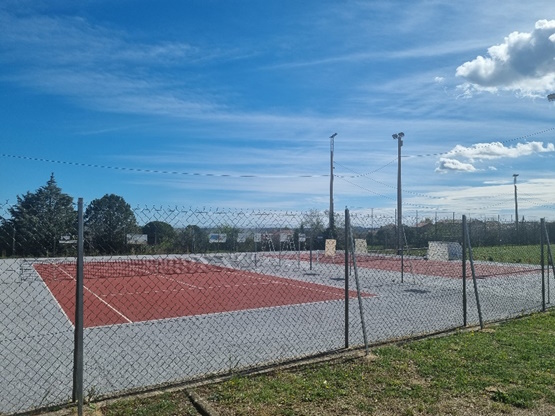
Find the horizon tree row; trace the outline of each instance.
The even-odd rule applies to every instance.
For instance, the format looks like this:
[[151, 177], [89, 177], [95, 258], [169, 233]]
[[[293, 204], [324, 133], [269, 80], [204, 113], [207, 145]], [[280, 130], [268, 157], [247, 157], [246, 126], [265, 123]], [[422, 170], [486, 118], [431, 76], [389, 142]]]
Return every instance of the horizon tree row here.
[[[17, 197], [17, 203], [7, 209], [7, 218], [0, 216], [0, 248], [3, 256], [13, 256], [34, 257], [64, 255], [72, 253], [76, 248], [70, 243], [77, 234], [77, 213], [73, 197], [63, 192], [57, 184], [53, 173], [45, 185], [32, 192]], [[94, 200], [88, 205], [84, 214], [84, 221], [87, 232], [86, 243], [99, 248], [101, 252], [114, 253], [120, 252], [125, 244], [125, 234], [138, 232], [139, 228], [134, 214], [129, 204], [120, 196], [113, 194], [107, 194], [102, 197]]]
[[[154, 215], [156, 219], [144, 218], [146, 225], [138, 225], [136, 214], [123, 197], [113, 194], [107, 194], [90, 202], [84, 211], [85, 239], [86, 255], [123, 254], [139, 254], [202, 253], [212, 251], [274, 251], [294, 249], [324, 249], [325, 238], [336, 237], [338, 250], [344, 249], [345, 243], [344, 221], [337, 213], [333, 231], [325, 227], [326, 211], [311, 210], [298, 216], [288, 227], [264, 230], [264, 241], [257, 244], [251, 232], [248, 237], [239, 237], [247, 230], [252, 230], [248, 223], [239, 228], [236, 218], [226, 218], [227, 224], [207, 224], [203, 227], [190, 224], [177, 228], [159, 219], [160, 215]], [[17, 197], [17, 203], [0, 212], [0, 254], [4, 257], [43, 257], [75, 255], [76, 251], [74, 240], [77, 233], [77, 215], [74, 198], [62, 191], [52, 174], [46, 184], [36, 190]], [[539, 223], [521, 221], [518, 235], [511, 224], [494, 221], [472, 220], [468, 223], [474, 246], [491, 246], [507, 244], [539, 244]], [[406, 247], [425, 248], [429, 241], [459, 241], [462, 237], [460, 221], [434, 221], [427, 219], [416, 226], [403, 226]], [[396, 246], [396, 224], [382, 224], [378, 228], [360, 221], [353, 228], [355, 238], [365, 238], [369, 249], [390, 249]], [[210, 244], [209, 235], [213, 232], [225, 234], [228, 238], [225, 243]], [[127, 236], [135, 234], [146, 235], [145, 245], [130, 244]], [[280, 231], [288, 231], [293, 244], [283, 245], [280, 239]], [[555, 240], [555, 223], [546, 223], [550, 241]], [[301, 234], [307, 236], [304, 244], [298, 241]]]
[[[210, 251], [229, 251], [278, 250], [283, 249], [277, 230], [273, 230], [264, 237], [264, 242], [256, 244], [252, 235], [239, 244], [241, 229], [233, 225], [208, 226], [204, 228], [190, 224], [178, 229], [164, 221], [151, 220], [141, 227], [131, 206], [120, 196], [113, 194], [107, 194], [87, 204], [84, 214], [85, 238], [85, 251], [87, 255], [122, 254], [202, 253]], [[77, 213], [74, 198], [63, 192], [52, 173], [46, 184], [35, 191], [17, 197], [17, 204], [8, 207], [4, 213], [0, 212], [0, 253], [2, 257], [38, 257], [71, 256], [76, 255]], [[319, 211], [313, 210], [302, 217], [300, 228], [292, 230], [292, 239], [296, 242], [300, 233], [310, 232], [313, 242], [314, 249], [322, 249], [324, 244], [323, 236], [327, 234]], [[128, 235], [141, 234], [146, 235], [146, 245], [139, 246], [128, 243]], [[226, 243], [210, 244], [209, 239], [210, 231], [228, 235]], [[310, 243], [305, 243], [302, 248], [308, 248]], [[228, 221], [233, 223], [233, 217]]]

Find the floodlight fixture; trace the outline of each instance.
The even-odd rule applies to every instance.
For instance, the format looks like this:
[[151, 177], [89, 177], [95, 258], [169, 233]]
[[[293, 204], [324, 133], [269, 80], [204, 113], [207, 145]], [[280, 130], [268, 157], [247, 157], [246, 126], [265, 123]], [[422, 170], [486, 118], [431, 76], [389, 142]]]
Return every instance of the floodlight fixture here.
[[555, 101], [555, 93], [551, 93], [553, 94], [549, 94], [547, 97], [550, 102], [553, 101]]

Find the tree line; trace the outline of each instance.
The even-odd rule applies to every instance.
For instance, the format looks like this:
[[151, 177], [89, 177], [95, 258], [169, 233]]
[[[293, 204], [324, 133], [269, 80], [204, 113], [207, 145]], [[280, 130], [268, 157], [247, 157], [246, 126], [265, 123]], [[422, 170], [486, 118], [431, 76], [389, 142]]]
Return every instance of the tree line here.
[[[133, 210], [123, 197], [113, 194], [107, 194], [100, 198], [95, 199], [88, 204], [84, 213], [84, 234], [85, 254], [90, 255], [121, 254], [202, 253], [212, 250], [219, 251], [242, 251], [291, 249], [289, 244], [285, 249], [279, 239], [280, 231], [271, 229], [260, 230], [264, 236], [263, 241], [255, 243], [253, 232], [240, 243], [241, 230], [231, 225], [222, 225], [215, 228], [202, 228], [196, 225], [190, 225], [177, 229], [165, 222], [156, 220], [140, 226]], [[47, 257], [75, 255], [78, 216], [74, 202], [74, 198], [62, 191], [52, 174], [46, 184], [36, 190], [17, 197], [16, 204], [7, 208], [7, 217], [0, 217], [0, 254], [4, 257]], [[313, 249], [323, 249], [325, 229], [319, 212], [313, 210], [304, 218], [300, 228], [292, 231], [291, 240], [295, 242], [293, 246], [298, 247], [299, 235], [310, 232], [309, 237], [313, 239]], [[146, 245], [131, 245], [127, 235], [147, 235]], [[227, 236], [226, 242], [210, 244], [208, 235], [212, 232], [221, 233]], [[308, 249], [311, 243], [306, 241], [302, 247]]]
[[[17, 197], [16, 205], [7, 208], [8, 218], [1, 218], [0, 229], [0, 248], [3, 255], [10, 256], [31, 256], [35, 257], [63, 255], [72, 250], [70, 243], [77, 234], [77, 224], [78, 218], [73, 198], [61, 190], [52, 174], [46, 185], [41, 187], [34, 192], [29, 191], [25, 194]], [[112, 194], [108, 194], [91, 202], [84, 213], [84, 220], [87, 231], [87, 245], [97, 247], [103, 252], [119, 252], [124, 243], [126, 233], [136, 233], [139, 229], [135, 216], [130, 206], [122, 197]]]
[[[45, 257], [74, 255], [76, 251], [75, 241], [77, 233], [78, 217], [73, 197], [63, 192], [52, 175], [46, 184], [35, 191], [17, 197], [16, 204], [8, 208], [6, 218], [0, 216], [0, 253], [4, 256], [33, 257]], [[87, 254], [127, 254], [131, 251], [127, 236], [135, 234], [147, 234], [148, 244], [169, 247], [177, 241], [186, 247], [193, 247], [192, 241], [202, 241], [201, 230], [195, 226], [188, 226], [179, 237], [171, 225], [160, 221], [152, 221], [140, 227], [130, 205], [120, 196], [113, 194], [107, 194], [102, 197], [94, 200], [85, 208], [84, 217], [85, 250]]]
[[[165, 222], [156, 220], [140, 226], [133, 210], [123, 197], [113, 194], [107, 194], [88, 203], [84, 214], [85, 236], [85, 250], [88, 255], [143, 253], [147, 254], [166, 253], [202, 253], [212, 249], [218, 251], [288, 250], [292, 247], [306, 249], [323, 250], [326, 239], [333, 235], [337, 241], [337, 249], [344, 249], [344, 224], [337, 218], [334, 229], [326, 228], [321, 211], [312, 210], [304, 214], [298, 228], [290, 229], [292, 245], [283, 246], [279, 235], [282, 230], [261, 229], [265, 240], [257, 244], [252, 233], [239, 244], [241, 230], [231, 225], [224, 225], [210, 229], [192, 225], [177, 229]], [[52, 174], [46, 184], [35, 191], [17, 197], [17, 203], [7, 209], [6, 218], [0, 216], [0, 254], [4, 256], [35, 257], [75, 255], [74, 239], [77, 234], [77, 214], [73, 198], [61, 190]], [[539, 244], [539, 222], [520, 222], [517, 234], [514, 224], [491, 221], [470, 220], [468, 224], [473, 243], [477, 246], [491, 246], [507, 244]], [[426, 248], [429, 241], [462, 241], [462, 230], [460, 221], [436, 221], [426, 220], [414, 227], [403, 226], [404, 243], [409, 247]], [[370, 249], [390, 249], [396, 246], [396, 224], [387, 224], [377, 228], [353, 227], [355, 238], [365, 238]], [[141, 234], [147, 236], [146, 245], [140, 246], [129, 245], [128, 234]], [[209, 235], [212, 231], [227, 235], [226, 243], [209, 244]], [[550, 241], [555, 240], [555, 223], [546, 223]], [[306, 243], [299, 243], [299, 235], [306, 235]]]

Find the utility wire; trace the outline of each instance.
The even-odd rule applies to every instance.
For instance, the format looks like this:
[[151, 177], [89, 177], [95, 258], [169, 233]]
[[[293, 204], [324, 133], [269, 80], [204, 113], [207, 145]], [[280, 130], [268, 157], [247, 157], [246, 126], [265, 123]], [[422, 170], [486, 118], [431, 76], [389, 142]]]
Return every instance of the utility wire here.
[[312, 178], [329, 177], [329, 174], [313, 175], [315, 174], [305, 175], [245, 175], [247, 174], [240, 175], [226, 174], [204, 173], [190, 172], [174, 171], [151, 169], [124, 167], [113, 166], [97, 164], [93, 164], [78, 162], [64, 161], [35, 157], [6, 154], [0, 154], [0, 157], [38, 162], [42, 162], [81, 167], [95, 168], [112, 170], [145, 173], [166, 174], [201, 177], [219, 177], [242, 178]]
[[[481, 143], [476, 146], [476, 148], [485, 148], [493, 145], [498, 143], [505, 144], [521, 140], [523, 140], [549, 132], [555, 130], [555, 127], [550, 127], [552, 128], [545, 129], [541, 131], [522, 136], [515, 138], [509, 139], [502, 141], [498, 141], [491, 143]], [[467, 148], [455, 151], [451, 151], [436, 153], [420, 154], [403, 156], [403, 158], [413, 158], [432, 157], [448, 155], [455, 155], [464, 152]]]
[[[359, 173], [350, 168], [340, 164], [335, 161], [334, 160], [334, 164], [336, 164], [354, 173], [356, 175], [350, 176], [346, 176], [344, 177], [356, 178], [361, 177], [365, 177], [381, 170], [388, 166], [397, 161], [397, 157], [379, 168], [376, 169], [370, 172], [364, 173]], [[340, 175], [335, 175], [338, 176], [342, 176]]]
[[[103, 169], [144, 173], [166, 174], [203, 177], [220, 177], [243, 178], [316, 178], [330, 177], [329, 174], [288, 175], [266, 175], [244, 174], [240, 175], [208, 173], [188, 172], [138, 168], [114, 166], [79, 162], [65, 161], [36, 157], [7, 154], [0, 154], [0, 157], [30, 161], [51, 163], [63, 165]], [[555, 126], [548, 129], [511, 139], [499, 142], [503, 144], [525, 139], [555, 130]], [[439, 156], [450, 154], [454, 154], [465, 151], [462, 148], [460, 151], [452, 152], [454, 151], [403, 156], [404, 158]], [[381, 167], [373, 171], [362, 174], [358, 173], [354, 176], [346, 176], [351, 178], [364, 177], [373, 174], [395, 162], [397, 157]], [[492, 143], [483, 143], [478, 147], [485, 147], [492, 146]]]
[[[345, 176], [338, 175], [336, 176], [342, 179], [346, 177], [353, 178], [365, 177], [370, 180], [381, 185], [394, 190], [398, 190], [396, 185], [390, 185], [367, 176], [368, 175], [377, 171], [383, 168], [383, 167], [373, 172], [362, 174], [357, 174], [354, 176]], [[423, 197], [433, 199], [445, 199], [442, 197], [437, 197], [429, 195], [411, 191], [403, 190], [403, 193], [405, 193]], [[350, 168], [340, 164], [336, 163], [338, 165], [346, 169], [350, 170], [354, 173], [357, 173]]]

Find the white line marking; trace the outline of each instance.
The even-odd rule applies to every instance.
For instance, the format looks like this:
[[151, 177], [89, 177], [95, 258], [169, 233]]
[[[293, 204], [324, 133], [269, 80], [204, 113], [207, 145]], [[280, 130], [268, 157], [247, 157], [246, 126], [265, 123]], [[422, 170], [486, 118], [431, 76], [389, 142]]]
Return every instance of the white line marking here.
[[33, 270], [39, 277], [42, 283], [46, 288], [52, 297], [62, 313], [67, 320], [73, 329], [74, 327], [73, 323], [59, 302], [55, 295], [54, 295], [45, 281], [35, 268], [33, 263], [33, 265], [31, 266]]
[[[84, 289], [86, 290], [94, 296], [117, 314], [120, 316], [129, 323], [133, 323], [133, 321], [131, 320], [121, 312], [115, 308], [107, 302], [85, 285], [83, 284]], [[75, 277], [71, 276], [68, 272], [62, 269], [63, 274], [64, 273], [72, 279], [76, 281]]]

